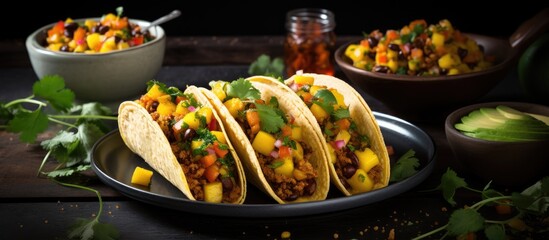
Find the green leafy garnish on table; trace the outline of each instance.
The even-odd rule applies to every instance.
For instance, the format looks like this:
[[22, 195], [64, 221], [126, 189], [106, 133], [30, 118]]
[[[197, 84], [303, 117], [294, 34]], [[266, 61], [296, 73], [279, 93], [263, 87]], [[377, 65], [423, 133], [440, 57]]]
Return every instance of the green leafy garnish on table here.
[[410, 149], [398, 159], [393, 167], [391, 167], [390, 182], [398, 182], [403, 180], [417, 173], [417, 169], [420, 165], [419, 160], [415, 155], [415, 151], [412, 149]]
[[[543, 219], [549, 219], [549, 175], [543, 178], [520, 193], [514, 191], [511, 195], [506, 195], [491, 188], [489, 183], [481, 190], [474, 189], [468, 186], [464, 179], [459, 177], [456, 172], [449, 168], [442, 176], [440, 185], [434, 189], [442, 191], [444, 199], [453, 206], [457, 204], [454, 199], [455, 191], [459, 189], [465, 189], [480, 194], [481, 200], [469, 206], [454, 210], [451, 214], [447, 224], [413, 239], [424, 239], [440, 232], [444, 232], [443, 238], [449, 236], [457, 238], [482, 231], [484, 235], [488, 240], [507, 239], [506, 235], [516, 230], [521, 231], [530, 228], [526, 223], [526, 219], [537, 217]], [[504, 219], [490, 219], [483, 214], [487, 212], [481, 210], [485, 207], [501, 207], [505, 209], [509, 209], [504, 216], [509, 216]], [[549, 232], [549, 229], [542, 230], [540, 232]]]
[[[110, 109], [98, 103], [87, 103], [80, 105], [74, 105], [75, 96], [73, 92], [65, 87], [64, 79], [58, 75], [46, 76], [34, 83], [32, 95], [28, 97], [14, 100], [7, 103], [0, 103], [0, 122], [8, 124], [0, 127], [12, 132], [18, 133], [20, 141], [34, 144], [39, 134], [44, 132], [55, 124], [65, 127], [53, 137], [41, 142], [41, 146], [48, 151], [38, 170], [38, 175], [43, 174], [57, 183], [64, 186], [73, 187], [95, 192], [99, 198], [100, 208], [96, 217], [90, 220], [82, 219], [78, 220], [73, 230], [69, 234], [69, 238], [90, 239], [113, 239], [118, 237], [118, 231], [112, 226], [98, 222], [102, 209], [102, 200], [98, 191], [81, 185], [79, 175], [91, 167], [90, 154], [93, 144], [110, 130], [103, 120], [112, 120], [116, 121], [117, 117], [113, 115]], [[44, 163], [51, 158], [57, 159], [58, 165], [53, 171], [43, 171]]]
[[248, 74], [253, 75], [259, 75], [270, 76], [276, 78], [283, 78], [283, 71], [285, 66], [282, 58], [278, 57], [272, 58], [268, 55], [262, 54], [253, 62], [251, 64], [248, 69]]

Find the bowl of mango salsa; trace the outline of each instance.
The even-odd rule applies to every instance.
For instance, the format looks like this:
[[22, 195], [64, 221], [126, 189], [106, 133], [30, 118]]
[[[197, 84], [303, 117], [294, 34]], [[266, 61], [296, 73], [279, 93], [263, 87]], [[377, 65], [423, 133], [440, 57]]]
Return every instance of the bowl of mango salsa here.
[[141, 28], [150, 25], [150, 21], [128, 18], [119, 8], [117, 11], [101, 15], [101, 17], [72, 19], [68, 17], [40, 28], [29, 35], [26, 40], [26, 46], [32, 66], [38, 78], [53, 75], [61, 76], [65, 81], [66, 86], [74, 92], [77, 99], [83, 101], [95, 101], [105, 103], [111, 103], [136, 96], [143, 91], [146, 82], [154, 78], [160, 69], [164, 58], [166, 37], [163, 28], [159, 26], [154, 26], [141, 33]]
[[348, 79], [357, 87], [372, 97], [380, 101], [397, 115], [415, 120], [429, 118], [435, 113], [445, 113], [457, 107], [472, 103], [486, 95], [502, 80], [506, 77], [523, 50], [542, 32], [545, 27], [531, 27], [534, 25], [547, 26], [549, 11], [542, 11], [517, 29], [509, 39], [463, 32], [448, 19], [442, 19], [437, 22], [429, 23], [422, 19], [411, 20], [400, 28], [383, 30], [377, 29], [364, 33], [362, 37], [338, 47], [335, 53], [336, 63]]

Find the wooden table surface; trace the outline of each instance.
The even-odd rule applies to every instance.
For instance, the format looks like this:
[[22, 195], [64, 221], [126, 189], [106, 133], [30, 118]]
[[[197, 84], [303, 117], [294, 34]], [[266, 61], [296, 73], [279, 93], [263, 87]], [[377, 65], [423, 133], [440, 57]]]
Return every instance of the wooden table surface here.
[[[432, 189], [440, 184], [440, 177], [449, 167], [455, 170], [472, 185], [481, 188], [486, 183], [471, 175], [456, 161], [446, 140], [442, 121], [417, 121], [412, 122], [430, 135], [436, 144], [437, 152], [435, 168], [432, 174], [417, 187], [402, 194], [377, 203], [335, 213], [285, 218], [243, 218], [221, 217], [190, 213], [152, 205], [129, 198], [103, 183], [90, 171], [91, 181], [89, 186], [99, 191], [105, 203], [100, 221], [112, 224], [120, 231], [122, 239], [281, 239], [282, 232], [289, 231], [292, 239], [388, 239], [393, 233], [396, 239], [409, 239], [437, 228], [447, 223], [452, 206], [445, 202], [440, 192], [422, 192], [421, 190]], [[70, 224], [77, 218], [90, 218], [98, 211], [97, 196], [92, 192], [61, 186], [48, 179], [37, 176], [37, 171], [46, 152], [37, 144], [25, 144], [20, 142], [16, 134], [0, 130], [0, 225], [4, 239], [63, 239]], [[232, 80], [246, 73], [248, 65], [263, 53], [273, 56], [282, 56], [282, 36], [244, 37], [213, 37], [186, 37], [168, 38], [165, 61], [157, 79], [169, 83], [179, 83], [179, 76], [205, 77], [201, 81], [216, 79]], [[31, 68], [22, 40], [0, 41], [0, 79], [3, 85], [0, 89], [0, 102], [30, 95], [32, 82], [37, 80]], [[517, 89], [516, 74], [512, 73], [482, 100], [515, 100], [523, 97]], [[380, 102], [362, 93], [372, 110], [398, 116]], [[477, 195], [457, 191], [458, 208], [477, 200]], [[360, 38], [360, 36], [343, 36], [338, 38], [338, 44]], [[52, 137], [55, 132], [51, 130], [39, 136], [38, 142]], [[343, 74], [337, 70], [336, 76], [345, 79]], [[55, 165], [49, 162], [45, 168], [51, 168]]]

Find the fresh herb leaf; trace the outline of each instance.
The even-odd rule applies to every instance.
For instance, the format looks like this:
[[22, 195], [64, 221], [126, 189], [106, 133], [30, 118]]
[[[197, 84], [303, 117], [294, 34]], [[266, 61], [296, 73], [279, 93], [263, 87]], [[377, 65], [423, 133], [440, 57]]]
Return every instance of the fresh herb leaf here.
[[272, 59], [272, 62], [270, 56], [265, 54], [261, 54], [254, 62], [252, 62], [248, 69], [248, 74], [253, 75], [259, 75], [270, 76], [276, 78], [283, 78], [284, 63], [282, 58], [277, 57]]
[[242, 100], [254, 100], [259, 99], [261, 98], [261, 94], [259, 90], [254, 87], [251, 82], [248, 81], [243, 78], [240, 78], [236, 80], [231, 82], [227, 87], [227, 96], [232, 98], [234, 97], [239, 98]]
[[285, 125], [284, 117], [280, 115], [281, 113], [280, 109], [273, 108], [272, 106], [268, 105], [260, 104], [256, 104], [256, 110], [258, 111], [262, 130], [269, 133], [275, 133], [279, 132], [281, 128]]
[[350, 112], [348, 108], [340, 108], [336, 110], [332, 113], [332, 115], [335, 120], [345, 119], [346, 118], [350, 118]]
[[332, 114], [334, 110], [334, 105], [338, 103], [335, 97], [332, 92], [326, 89], [322, 89], [320, 90], [319, 90], [315, 93], [313, 103], [317, 104], [318, 105], [325, 110], [328, 114]]
[[75, 97], [74, 93], [70, 90], [65, 88], [65, 84], [63, 78], [57, 75], [43, 77], [40, 81], [35, 82], [33, 86], [33, 94], [46, 100], [58, 111], [65, 111], [71, 108], [73, 104]]
[[406, 153], [401, 156], [396, 162], [394, 167], [391, 168], [390, 182], [397, 182], [407, 178], [417, 173], [417, 167], [419, 167], [419, 160], [415, 156], [415, 152], [413, 149], [409, 149]]
[[485, 228], [484, 233], [487, 237], [490, 240], [503, 240], [507, 239], [505, 234], [505, 230], [501, 224], [490, 224]]
[[274, 169], [279, 167], [283, 165], [284, 165], [284, 161], [276, 161], [272, 162], [272, 163], [268, 165], [268, 167]]
[[[477, 232], [484, 229], [484, 234], [487, 239], [493, 240], [506, 239], [510, 238], [509, 234], [514, 234], [518, 230], [523, 232], [524, 229], [534, 229], [534, 226], [527, 225], [525, 219], [538, 219], [543, 222], [546, 217], [549, 201], [549, 195], [546, 183], [549, 183], [549, 176], [544, 177], [540, 180], [520, 193], [513, 193], [510, 195], [504, 195], [494, 189], [490, 189], [490, 182], [485, 186], [483, 190], [478, 190], [467, 187], [467, 183], [452, 170], [448, 169], [441, 179], [441, 185], [435, 189], [442, 189], [444, 197], [450, 204], [455, 205], [453, 194], [457, 188], [462, 188], [473, 192], [482, 194], [482, 199], [470, 206], [460, 209], [454, 210], [451, 215], [448, 224], [414, 238], [412, 239], [417, 240], [425, 238], [442, 231], [446, 231], [445, 235], [456, 236], [460, 239], [465, 235]], [[487, 219], [482, 215], [485, 211], [480, 210], [484, 207], [493, 207], [503, 204], [515, 209], [516, 214], [512, 214], [508, 219], [504, 219], [498, 218], [497, 220]], [[543, 234], [545, 230], [537, 231], [534, 232]], [[504, 225], [508, 225], [511, 228], [505, 228]], [[518, 237], [524, 239], [524, 234]], [[450, 198], [446, 195], [452, 195]]]
[[48, 120], [47, 115], [43, 113], [40, 109], [30, 112], [23, 111], [19, 111], [15, 113], [14, 118], [9, 121], [8, 124], [7, 130], [11, 132], [20, 133], [20, 140], [27, 143], [34, 143], [38, 133], [44, 132], [48, 126]]
[[484, 229], [484, 219], [480, 213], [475, 210], [470, 208], [465, 209], [461, 209], [455, 210], [451, 215], [447, 227], [448, 234], [451, 236], [456, 236], [467, 233], [471, 232], [475, 232]]
[[[84, 174], [78, 174], [91, 168], [90, 154], [93, 144], [108, 131], [110, 130], [102, 120], [117, 120], [117, 117], [112, 115], [109, 108], [103, 106], [98, 103], [89, 103], [81, 105], [74, 105], [74, 93], [65, 87], [64, 79], [59, 76], [45, 76], [33, 85], [33, 95], [25, 98], [16, 99], [6, 103], [0, 103], [0, 122], [8, 124], [6, 130], [19, 133], [21, 142], [34, 143], [38, 134], [47, 130], [50, 123], [58, 124], [67, 128], [59, 131], [53, 138], [44, 140], [40, 144], [47, 152], [38, 170], [38, 174], [44, 174], [50, 179], [61, 185], [83, 189], [95, 192], [98, 196], [100, 208], [96, 217], [89, 221], [80, 221], [75, 231], [69, 234], [70, 239], [76, 237], [83, 239], [111, 239], [118, 236], [115, 228], [109, 225], [99, 223], [99, 217], [102, 211], [102, 202], [99, 192], [75, 182]], [[53, 171], [47, 172], [41, 171], [46, 161], [51, 158], [56, 159], [59, 164]], [[58, 182], [59, 179], [69, 180], [73, 183]], [[46, 111], [47, 106], [51, 106], [53, 110]], [[36, 109], [27, 109], [31, 106], [37, 106]]]
[[467, 187], [467, 184], [463, 178], [458, 177], [456, 172], [449, 168], [445, 171], [447, 172], [443, 174], [441, 180], [441, 184], [437, 187], [442, 191], [444, 199], [453, 206], [457, 205], [456, 204], [455, 200], [453, 198], [455, 194], [456, 189], [460, 188]]

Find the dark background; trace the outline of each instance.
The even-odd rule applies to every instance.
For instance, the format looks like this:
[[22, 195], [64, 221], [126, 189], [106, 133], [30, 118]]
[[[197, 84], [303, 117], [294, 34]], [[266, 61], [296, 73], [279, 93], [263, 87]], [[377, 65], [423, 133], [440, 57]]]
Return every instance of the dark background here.
[[335, 31], [337, 35], [357, 35], [377, 29], [397, 29], [415, 19], [423, 18], [430, 24], [446, 18], [451, 21], [455, 28], [465, 32], [500, 37], [508, 37], [525, 21], [547, 6], [547, 1], [514, 1], [514, 4], [506, 4], [507, 1], [499, 1], [482, 3], [489, 6], [479, 6], [481, 1], [425, 1], [411, 0], [407, 1], [377, 0], [348, 1], [344, 0], [332, 1], [227, 1], [220, 2], [206, 1], [120, 1], [116, 0], [104, 1], [54, 1], [31, 2], [25, 1], [10, 2], [10, 7], [3, 5], [4, 14], [0, 14], [0, 20], [3, 24], [0, 34], [0, 39], [24, 39], [37, 28], [70, 17], [74, 19], [81, 18], [99, 17], [104, 14], [115, 11], [116, 7], [123, 6], [126, 17], [151, 21], [178, 8], [183, 13], [180, 17], [162, 25], [169, 36], [212, 36], [251, 35], [279, 35], [284, 34], [285, 13], [293, 8], [318, 7], [329, 9], [334, 12], [337, 25]]

